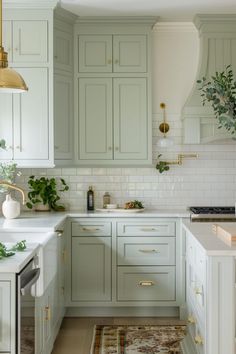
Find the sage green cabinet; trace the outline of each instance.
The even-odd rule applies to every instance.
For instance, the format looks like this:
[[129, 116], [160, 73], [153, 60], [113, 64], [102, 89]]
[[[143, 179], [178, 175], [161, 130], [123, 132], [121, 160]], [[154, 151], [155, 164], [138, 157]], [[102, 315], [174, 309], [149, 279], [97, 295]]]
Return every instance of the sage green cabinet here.
[[79, 160], [112, 160], [117, 162], [127, 160], [139, 161], [147, 159], [148, 151], [148, 144], [147, 97], [146, 78], [141, 78], [79, 78]]
[[101, 237], [90, 236], [86, 237], [72, 237], [72, 279], [71, 277], [72, 285], [71, 301], [77, 302], [95, 302], [111, 301], [111, 256], [112, 252], [111, 245], [111, 237]]
[[95, 160], [99, 159], [106, 160], [111, 160], [113, 157], [113, 139], [112, 134], [113, 130], [112, 123], [112, 79], [108, 78], [79, 78], [79, 118], [80, 116], [79, 125], [79, 158], [82, 160]]
[[55, 73], [54, 76], [54, 141], [55, 159], [60, 160], [70, 161], [74, 158], [73, 148], [74, 150], [73, 142], [74, 144], [73, 135], [73, 115], [74, 111], [73, 108], [73, 81], [72, 76], [61, 73]]
[[44, 63], [48, 62], [48, 22], [45, 20], [37, 20], [39, 21], [32, 20], [14, 20], [12, 21], [8, 20], [4, 21], [3, 30], [3, 44], [5, 49], [8, 53], [8, 58], [9, 62], [16, 63], [38, 63], [36, 62]]
[[[54, 33], [54, 68], [60, 70], [68, 71], [71, 72], [73, 67], [73, 36], [72, 31], [68, 31], [66, 30], [68, 26], [62, 26], [59, 30], [56, 26]], [[57, 21], [56, 24], [57, 26]]]
[[147, 101], [146, 78], [115, 78], [113, 81], [113, 91], [114, 131], [114, 160], [145, 160], [148, 154], [147, 147], [147, 134], [148, 130], [147, 113]]
[[79, 38], [79, 72], [104, 72], [102, 73], [112, 72], [112, 36], [108, 35], [80, 35]]
[[11, 326], [14, 326], [14, 323], [12, 323], [11, 318], [11, 282], [9, 281], [0, 281], [0, 352], [11, 352]]
[[30, 88], [28, 92], [16, 95], [12, 94], [0, 94], [1, 109], [0, 116], [1, 138], [5, 139], [8, 147], [7, 151], [1, 150], [0, 157], [3, 160], [13, 159], [21, 166], [38, 166], [46, 164], [49, 158], [49, 146], [51, 139], [49, 136], [49, 123], [48, 100], [48, 68], [17, 68], [17, 70], [24, 78]]
[[134, 72], [139, 73], [146, 72], [147, 68], [146, 51], [147, 53], [147, 40], [146, 35], [79, 35], [79, 72], [107, 73], [115, 72], [119, 73]]

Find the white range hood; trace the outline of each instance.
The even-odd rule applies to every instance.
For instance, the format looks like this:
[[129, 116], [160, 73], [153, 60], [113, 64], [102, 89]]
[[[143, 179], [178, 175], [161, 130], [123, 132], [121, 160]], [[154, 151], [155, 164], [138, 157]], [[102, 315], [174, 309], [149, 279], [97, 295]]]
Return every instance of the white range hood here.
[[[194, 19], [194, 23], [199, 32], [200, 42], [200, 51], [199, 62], [196, 80], [203, 77], [210, 78], [217, 71], [224, 71], [227, 65], [231, 64], [234, 73], [236, 73], [236, 15], [196, 15]], [[185, 104], [182, 111], [182, 115], [184, 131], [184, 138], [183, 142], [186, 144], [194, 144], [224, 141], [234, 143], [230, 134], [222, 128], [218, 130], [218, 121], [215, 117], [211, 105], [202, 106], [202, 102], [198, 86], [195, 81], [192, 91]]]

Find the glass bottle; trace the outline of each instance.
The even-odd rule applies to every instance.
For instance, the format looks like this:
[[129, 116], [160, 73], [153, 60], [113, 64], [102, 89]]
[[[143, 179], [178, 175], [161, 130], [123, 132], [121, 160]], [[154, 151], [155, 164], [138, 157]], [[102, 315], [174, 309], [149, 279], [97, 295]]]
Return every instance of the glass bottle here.
[[103, 208], [106, 208], [108, 203], [109, 205], [110, 203], [110, 196], [109, 192], [105, 192], [104, 196], [103, 197]]
[[94, 209], [94, 192], [92, 186], [89, 186], [89, 190], [87, 192], [87, 210], [89, 211], [93, 211]]

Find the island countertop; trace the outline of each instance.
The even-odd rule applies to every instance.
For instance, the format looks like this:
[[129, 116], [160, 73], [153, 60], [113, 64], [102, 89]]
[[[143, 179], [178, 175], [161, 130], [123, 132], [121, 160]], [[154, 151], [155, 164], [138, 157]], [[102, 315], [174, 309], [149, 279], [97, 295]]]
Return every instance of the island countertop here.
[[3, 232], [52, 232], [56, 230], [60, 225], [67, 217], [76, 218], [138, 218], [190, 218], [190, 212], [186, 210], [144, 210], [143, 212], [135, 213], [107, 212], [93, 211], [95, 212], [79, 211], [53, 212], [26, 212], [22, 213], [20, 217], [15, 219], [7, 220], [1, 216], [0, 220], [0, 233]]
[[[204, 222], [202, 223], [198, 222], [194, 223], [189, 220], [183, 220], [183, 225], [184, 229], [191, 233], [196, 240], [200, 245], [207, 255], [212, 256], [236, 256], [236, 242], [234, 242], [230, 245], [225, 242], [213, 232], [213, 224], [216, 224], [212, 222]], [[217, 225], [219, 225], [223, 227], [228, 225], [232, 225], [232, 223], [220, 222], [217, 222]], [[236, 231], [236, 223], [234, 223]]]

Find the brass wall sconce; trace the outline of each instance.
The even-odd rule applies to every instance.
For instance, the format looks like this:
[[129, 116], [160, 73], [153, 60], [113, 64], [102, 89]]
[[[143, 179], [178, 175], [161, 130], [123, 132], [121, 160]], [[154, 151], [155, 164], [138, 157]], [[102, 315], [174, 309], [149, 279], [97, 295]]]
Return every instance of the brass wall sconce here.
[[182, 165], [183, 161], [183, 159], [188, 158], [198, 158], [198, 154], [194, 153], [189, 153], [184, 154], [178, 154], [177, 160], [166, 161], [160, 160], [161, 154], [158, 155], [158, 161], [156, 167], [157, 170], [159, 170], [159, 173], [164, 173], [162, 172], [167, 171], [170, 169], [169, 165]]
[[166, 104], [162, 102], [161, 104], [160, 102], [160, 107], [163, 111], [163, 122], [159, 125], [159, 129], [160, 131], [163, 135], [163, 137], [159, 138], [157, 143], [159, 147], [169, 147], [173, 145], [174, 144], [173, 139], [172, 139], [168, 137], [167, 136], [168, 131], [170, 130], [170, 126], [169, 125], [166, 121], [166, 114], [165, 107], [166, 109]]

